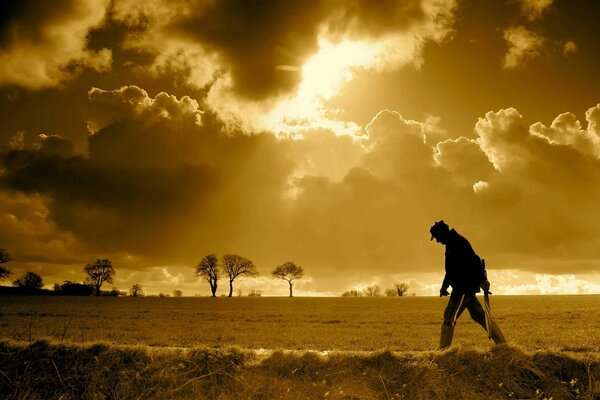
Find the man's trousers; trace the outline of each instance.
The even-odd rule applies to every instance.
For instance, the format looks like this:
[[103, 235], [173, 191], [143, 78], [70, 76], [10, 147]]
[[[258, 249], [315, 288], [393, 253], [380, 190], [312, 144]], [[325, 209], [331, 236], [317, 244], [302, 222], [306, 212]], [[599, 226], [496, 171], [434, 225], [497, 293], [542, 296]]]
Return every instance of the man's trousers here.
[[[467, 309], [472, 319], [486, 329], [485, 313], [482, 306], [477, 298], [475, 294], [458, 293], [453, 291], [449, 299], [448, 304], [444, 312], [444, 320], [442, 325], [440, 343], [439, 349], [442, 349], [451, 346], [453, 335], [456, 322], [464, 310]], [[492, 319], [491, 328], [492, 338], [496, 344], [506, 343], [503, 333]]]

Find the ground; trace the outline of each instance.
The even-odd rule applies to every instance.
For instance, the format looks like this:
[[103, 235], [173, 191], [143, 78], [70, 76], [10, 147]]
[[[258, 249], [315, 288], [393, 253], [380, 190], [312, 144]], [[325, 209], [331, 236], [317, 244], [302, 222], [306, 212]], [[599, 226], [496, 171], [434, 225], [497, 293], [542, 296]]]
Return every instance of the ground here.
[[[244, 297], [222, 298], [141, 298], [81, 297], [20, 297], [0, 296], [0, 337], [27, 342], [40, 339], [53, 340], [65, 343], [82, 344], [100, 341], [113, 344], [186, 347], [193, 346], [223, 347], [231, 345], [251, 349], [276, 349], [369, 351], [387, 349], [397, 351], [420, 351], [433, 349], [437, 346], [442, 315], [447, 299], [434, 297], [370, 298], [252, 298]], [[600, 296], [491, 296], [492, 313], [510, 344], [526, 350], [595, 351], [600, 348], [600, 336], [593, 333], [600, 331]], [[469, 348], [486, 351], [491, 345], [483, 329], [473, 322], [466, 311], [458, 321], [454, 344]]]

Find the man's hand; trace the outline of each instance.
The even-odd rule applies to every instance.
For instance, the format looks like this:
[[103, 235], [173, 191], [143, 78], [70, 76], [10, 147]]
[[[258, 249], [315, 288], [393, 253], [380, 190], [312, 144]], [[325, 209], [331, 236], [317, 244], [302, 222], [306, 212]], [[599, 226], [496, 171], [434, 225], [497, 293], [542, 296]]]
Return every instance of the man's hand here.
[[449, 293], [446, 288], [441, 288], [439, 293], [440, 297], [449, 296]]
[[490, 282], [486, 279], [480, 283], [480, 286], [483, 291], [491, 294], [490, 290], [489, 292], [490, 286]]

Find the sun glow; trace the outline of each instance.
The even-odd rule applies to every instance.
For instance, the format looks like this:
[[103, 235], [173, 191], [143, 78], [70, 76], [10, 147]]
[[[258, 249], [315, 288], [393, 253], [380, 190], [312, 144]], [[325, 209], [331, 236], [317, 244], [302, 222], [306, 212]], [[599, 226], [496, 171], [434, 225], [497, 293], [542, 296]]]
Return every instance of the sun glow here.
[[319, 97], [325, 99], [329, 99], [339, 92], [342, 85], [354, 78], [356, 70], [361, 68], [366, 69], [379, 63], [379, 55], [383, 51], [380, 45], [365, 42], [345, 41], [335, 44], [325, 40], [320, 40], [319, 44], [320, 50], [303, 65], [302, 70], [303, 79], [298, 92], [298, 98], [310, 98]]
[[361, 128], [354, 123], [336, 120], [335, 113], [339, 114], [339, 110], [326, 110], [324, 103], [338, 94], [345, 83], [351, 81], [356, 75], [357, 71], [373, 68], [379, 63], [383, 48], [380, 44], [345, 40], [335, 44], [322, 38], [319, 42], [319, 51], [308, 60], [301, 69], [302, 81], [294, 97], [284, 100], [278, 104], [268, 117], [268, 124], [274, 131], [283, 132], [296, 131], [300, 128], [310, 129], [319, 127], [331, 129], [338, 134], [354, 134]]

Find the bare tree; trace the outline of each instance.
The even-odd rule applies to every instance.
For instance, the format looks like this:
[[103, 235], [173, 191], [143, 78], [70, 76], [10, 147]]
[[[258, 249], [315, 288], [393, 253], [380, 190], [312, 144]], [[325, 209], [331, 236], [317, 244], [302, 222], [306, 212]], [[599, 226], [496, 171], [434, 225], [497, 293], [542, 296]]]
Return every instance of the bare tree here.
[[[10, 256], [4, 249], [0, 249], [0, 264], [4, 264], [11, 260]], [[6, 279], [11, 273], [11, 271], [1, 266], [0, 267], [0, 281]]]
[[388, 297], [396, 297], [398, 296], [397, 292], [395, 288], [389, 288], [391, 289], [386, 289], [385, 294]]
[[43, 281], [42, 277], [38, 274], [33, 272], [27, 272], [19, 278], [13, 282], [14, 286], [25, 289], [41, 289], [43, 286]]
[[181, 290], [177, 289], [173, 291], [173, 297], [181, 297], [183, 296], [183, 292]]
[[131, 297], [141, 297], [144, 295], [142, 285], [137, 283], [133, 285], [132, 286], [129, 291]]
[[203, 258], [199, 264], [196, 269], [196, 274], [199, 276], [203, 276], [209, 284], [212, 292], [212, 297], [216, 297], [217, 284], [219, 276], [218, 260], [216, 254], [209, 254]]
[[242, 257], [235, 255], [228, 254], [223, 256], [222, 260], [222, 264], [223, 272], [228, 276], [229, 280], [229, 297], [232, 297], [233, 293], [233, 281], [239, 276], [243, 275], [252, 277], [258, 275], [256, 268], [252, 261]]
[[363, 292], [360, 291], [355, 289], [353, 289], [347, 291], [342, 294], [342, 297], [361, 297], [363, 296]]
[[272, 271], [272, 275], [277, 278], [287, 281], [289, 285], [289, 297], [293, 297], [293, 282], [297, 279], [301, 279], [304, 275], [304, 271], [302, 267], [295, 264], [295, 263], [289, 261], [282, 264], [277, 267]]
[[372, 286], [367, 286], [363, 291], [365, 296], [370, 297], [377, 297], [381, 295], [381, 288], [377, 285], [370, 285]]
[[88, 274], [91, 282], [95, 289], [95, 293], [98, 297], [102, 293], [100, 292], [101, 286], [104, 282], [112, 283], [115, 271], [110, 260], [106, 259], [97, 259], [95, 263], [89, 264], [84, 267], [84, 271]]
[[394, 285], [394, 287], [399, 297], [403, 296], [408, 291], [409, 287], [409, 285], [403, 282], [402, 283], [398, 283]]

